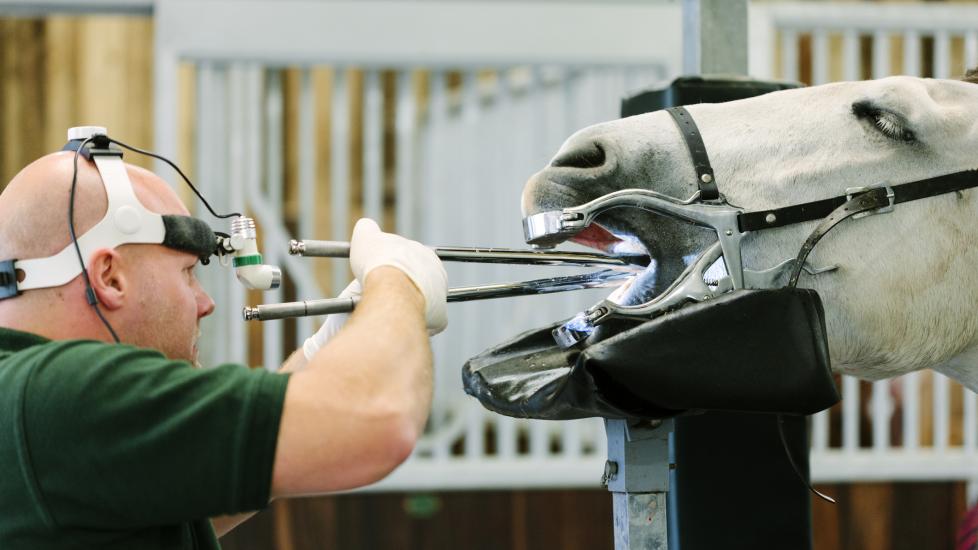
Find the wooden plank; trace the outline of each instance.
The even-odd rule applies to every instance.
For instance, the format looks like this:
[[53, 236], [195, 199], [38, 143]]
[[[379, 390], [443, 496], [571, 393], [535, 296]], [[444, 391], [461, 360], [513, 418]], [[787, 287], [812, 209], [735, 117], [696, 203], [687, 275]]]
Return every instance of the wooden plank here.
[[43, 61], [44, 57], [43, 22], [38, 20], [20, 19], [0, 19], [0, 42], [3, 50], [0, 56], [3, 60], [2, 103], [0, 107], [3, 125], [2, 138], [3, 147], [0, 147], [0, 180], [5, 184], [22, 168], [45, 152], [43, 123], [44, 117], [43, 102], [38, 99], [44, 97]]
[[[77, 125], [86, 124], [106, 126], [111, 136], [136, 147], [153, 149], [152, 138], [152, 22], [148, 19], [106, 16], [102, 17], [86, 17], [78, 20], [79, 29], [76, 47], [86, 53], [78, 58], [78, 81], [76, 85], [79, 105]], [[148, 168], [152, 166], [151, 159], [133, 154], [126, 157], [127, 162]], [[173, 181], [169, 174], [161, 174], [166, 179]]]
[[[316, 145], [315, 192], [313, 197], [304, 198], [304, 200], [312, 200], [316, 206], [316, 212], [313, 235], [300, 235], [299, 238], [312, 239], [328, 239], [330, 235], [330, 187], [332, 183], [330, 179], [331, 126], [332, 108], [333, 71], [327, 68], [317, 68], [312, 71], [312, 80], [315, 108], [314, 132], [316, 137]], [[332, 278], [332, 269], [340, 262], [315, 262], [314, 267], [315, 276], [322, 289], [329, 289]]]
[[78, 57], [81, 50], [78, 46], [78, 18], [60, 17], [51, 17], [46, 21], [44, 34], [46, 57], [46, 62], [44, 67], [46, 84], [44, 98], [45, 123], [44, 128], [44, 145], [47, 150], [54, 151], [65, 144], [67, 128], [77, 124], [79, 104], [76, 90], [78, 79]]

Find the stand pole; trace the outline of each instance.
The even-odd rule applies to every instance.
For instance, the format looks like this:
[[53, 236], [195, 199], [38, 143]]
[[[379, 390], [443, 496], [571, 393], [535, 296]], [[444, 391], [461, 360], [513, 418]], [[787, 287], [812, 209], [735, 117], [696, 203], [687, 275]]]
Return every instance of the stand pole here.
[[670, 450], [670, 436], [673, 430], [673, 420], [645, 421], [631, 426], [623, 419], [606, 419], [605, 423], [608, 446], [608, 456], [603, 481], [612, 493], [615, 540], [615, 550], [669, 550], [667, 506], [670, 473], [674, 465]]

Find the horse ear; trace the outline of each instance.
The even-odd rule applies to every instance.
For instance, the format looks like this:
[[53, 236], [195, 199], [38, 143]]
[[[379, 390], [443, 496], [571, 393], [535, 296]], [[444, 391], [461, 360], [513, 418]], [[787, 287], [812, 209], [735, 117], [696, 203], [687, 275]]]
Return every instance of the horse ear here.
[[978, 67], [976, 67], [967, 71], [963, 79], [964, 81], [978, 84]]

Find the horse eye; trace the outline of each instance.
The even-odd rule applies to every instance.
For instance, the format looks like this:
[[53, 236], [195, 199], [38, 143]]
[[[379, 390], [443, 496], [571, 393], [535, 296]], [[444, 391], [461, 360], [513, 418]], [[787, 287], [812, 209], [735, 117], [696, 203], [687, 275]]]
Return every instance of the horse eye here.
[[906, 124], [900, 116], [894, 113], [878, 108], [867, 102], [860, 102], [853, 105], [853, 114], [858, 118], [867, 120], [872, 123], [875, 129], [888, 138], [907, 143], [912, 143], [917, 141], [914, 132], [906, 128]]

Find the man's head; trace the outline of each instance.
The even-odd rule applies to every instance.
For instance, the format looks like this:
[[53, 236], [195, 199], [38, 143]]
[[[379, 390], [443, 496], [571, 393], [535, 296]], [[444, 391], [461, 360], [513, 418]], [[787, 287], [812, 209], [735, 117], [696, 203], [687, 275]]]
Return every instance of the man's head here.
[[[103, 313], [124, 343], [158, 349], [170, 358], [195, 361], [199, 319], [213, 311], [214, 303], [197, 282], [193, 270], [199, 259], [195, 255], [156, 244], [125, 244], [114, 249], [98, 248], [87, 257], [89, 277]], [[41, 158], [23, 169], [8, 185], [0, 197], [0, 259], [29, 259], [54, 255], [70, 243], [67, 216], [74, 157], [73, 153], [55, 153]], [[79, 276], [64, 286], [27, 291], [16, 297], [0, 301], [0, 325], [32, 332], [54, 339], [78, 338], [111, 339], [107, 330], [85, 300], [83, 278]], [[105, 189], [93, 163], [79, 157], [75, 210], [75, 231], [79, 237], [103, 218], [107, 207]], [[189, 215], [186, 209], [167, 183], [149, 171], [127, 164], [127, 172], [137, 198], [148, 210], [161, 214]]]

